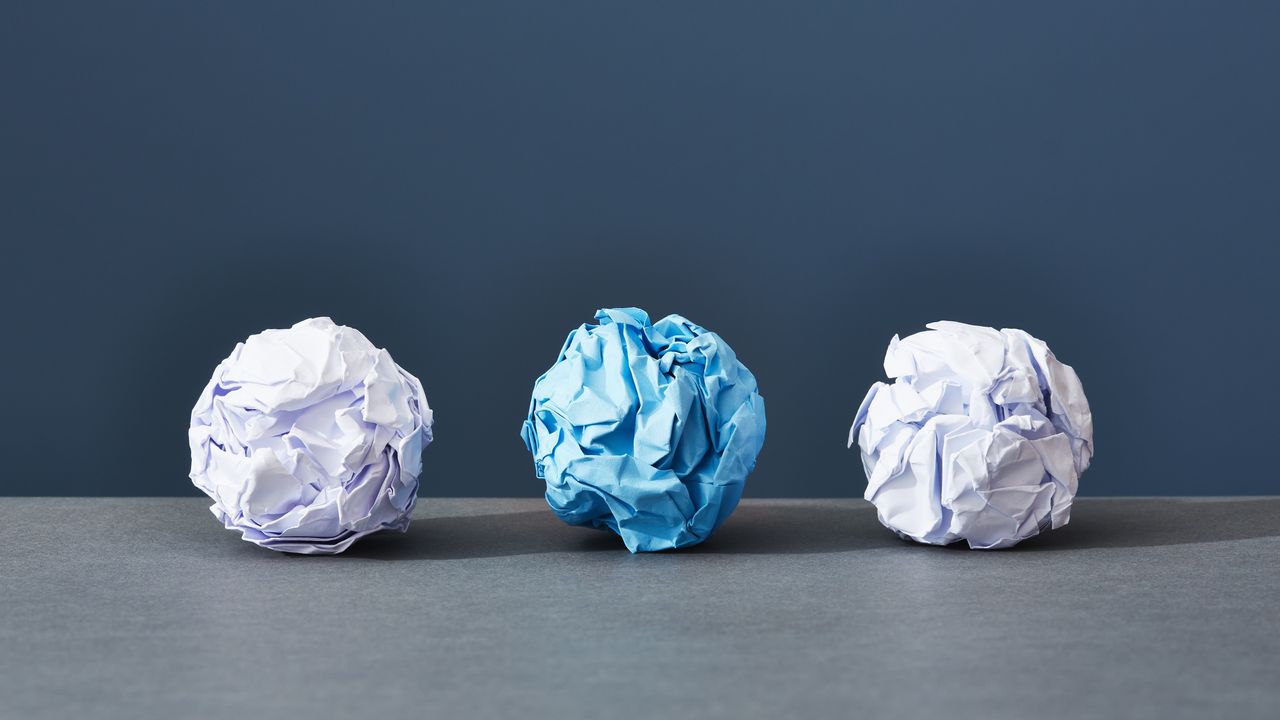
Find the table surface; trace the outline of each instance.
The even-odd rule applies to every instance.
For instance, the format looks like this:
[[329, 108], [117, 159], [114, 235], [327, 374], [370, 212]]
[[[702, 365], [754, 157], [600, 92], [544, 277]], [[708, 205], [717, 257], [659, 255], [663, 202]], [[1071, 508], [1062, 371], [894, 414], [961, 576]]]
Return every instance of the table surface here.
[[717, 534], [701, 547], [633, 557], [610, 533], [562, 526], [538, 499], [423, 499], [408, 533], [370, 536], [339, 557], [292, 557], [257, 548], [222, 529], [200, 499], [0, 498], [0, 718], [363, 717], [575, 717], [716, 718], [822, 716], [991, 718], [1124, 717], [1275, 717], [1280, 690], [1280, 499], [1078, 499], [1070, 526], [1001, 552], [910, 545], [880, 527], [869, 504], [855, 500], [747, 500]]

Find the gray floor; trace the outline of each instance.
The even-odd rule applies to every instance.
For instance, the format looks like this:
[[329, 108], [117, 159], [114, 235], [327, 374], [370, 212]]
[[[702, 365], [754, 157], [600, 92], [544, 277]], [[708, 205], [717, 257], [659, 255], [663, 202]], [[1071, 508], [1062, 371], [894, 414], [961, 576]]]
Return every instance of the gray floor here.
[[881, 716], [915, 718], [1276, 717], [1280, 691], [1280, 499], [1078, 501], [1071, 526], [1008, 551], [979, 552], [908, 545], [881, 528], [861, 501], [747, 501], [710, 542], [687, 551], [632, 557], [607, 533], [563, 527], [535, 500], [423, 500], [408, 535], [372, 536], [337, 558], [290, 557], [255, 548], [228, 532], [194, 499], [2, 499], [0, 507], [0, 718], [545, 717], [692, 718]]

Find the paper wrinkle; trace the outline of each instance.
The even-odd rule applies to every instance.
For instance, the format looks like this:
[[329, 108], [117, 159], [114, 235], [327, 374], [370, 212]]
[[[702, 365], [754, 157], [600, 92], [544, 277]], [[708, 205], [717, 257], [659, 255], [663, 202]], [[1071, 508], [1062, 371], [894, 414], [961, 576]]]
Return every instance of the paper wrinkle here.
[[636, 307], [598, 310], [595, 325], [585, 324], [570, 333], [555, 364], [536, 381], [522, 436], [533, 457], [537, 475], [546, 481], [546, 502], [565, 523], [608, 529], [618, 534], [631, 552], [671, 549], [703, 542], [735, 509], [765, 438], [765, 408], [754, 377], [721, 337], [676, 314], [651, 324], [648, 314]]
[[191, 457], [190, 478], [214, 503], [210, 509], [228, 529], [238, 530], [245, 540], [273, 550], [305, 554], [332, 554], [344, 551], [360, 537], [381, 530], [406, 530], [416, 501], [421, 465], [421, 449], [431, 442], [433, 415], [418, 379], [395, 364], [387, 350], [378, 349], [358, 331], [322, 317], [301, 321], [289, 329], [264, 331], [237, 345], [229, 357], [221, 362], [192, 410], [189, 434]]
[[1080, 381], [1073, 368], [1058, 361], [1045, 343], [1021, 330], [988, 328], [947, 321], [927, 324], [928, 330], [904, 338], [893, 336], [883, 364], [892, 384], [877, 382], [869, 389], [858, 410], [847, 441], [859, 446], [867, 481], [865, 498], [875, 504], [880, 521], [903, 537], [930, 544], [944, 545], [963, 540], [976, 549], [1009, 547], [1048, 528], [1066, 526], [1080, 476], [1089, 466], [1093, 452], [1092, 416]]

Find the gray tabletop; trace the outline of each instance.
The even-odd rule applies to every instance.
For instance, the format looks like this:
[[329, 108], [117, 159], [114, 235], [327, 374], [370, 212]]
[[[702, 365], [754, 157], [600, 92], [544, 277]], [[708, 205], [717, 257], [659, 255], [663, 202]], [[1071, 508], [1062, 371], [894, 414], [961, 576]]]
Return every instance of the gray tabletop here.
[[561, 526], [538, 500], [423, 499], [408, 534], [367, 537], [341, 557], [293, 557], [259, 549], [226, 532], [197, 499], [4, 499], [0, 505], [0, 718], [130, 717], [539, 717], [601, 715], [620, 718], [851, 716], [983, 718], [1134, 717], [1275, 717], [1280, 691], [1280, 499], [1079, 500], [1070, 526], [1011, 550], [986, 552], [908, 545], [879, 526], [870, 507], [861, 501], [749, 501], [703, 546], [677, 552], [632, 556], [608, 533]]

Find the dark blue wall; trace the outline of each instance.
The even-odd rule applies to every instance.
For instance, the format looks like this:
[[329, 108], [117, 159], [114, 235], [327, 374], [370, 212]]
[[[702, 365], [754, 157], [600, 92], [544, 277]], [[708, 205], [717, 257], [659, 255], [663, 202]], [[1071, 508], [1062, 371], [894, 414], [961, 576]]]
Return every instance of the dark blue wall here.
[[939, 318], [1023, 328], [1043, 338], [1082, 376], [1095, 412], [1097, 461], [1081, 485], [1086, 495], [1276, 493], [1276, 282], [1280, 234], [1280, 4], [1259, 2], [568, 2], [284, 2], [26, 3], [0, 11], [0, 232], [5, 248], [1, 494], [189, 494], [185, 432], [189, 408], [218, 360], [248, 334], [322, 313], [359, 328], [423, 380], [438, 415], [437, 442], [426, 455], [426, 494], [537, 495], [541, 489], [518, 435], [533, 379], [553, 361], [565, 334], [601, 306], [636, 304], [657, 315], [678, 311], [722, 334], [757, 375], [769, 409], [769, 437], [747, 495], [859, 495], [865, 481], [844, 434], [891, 338]]

